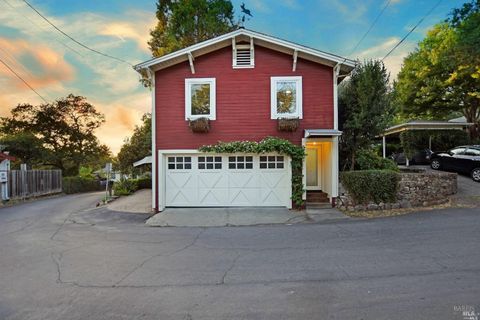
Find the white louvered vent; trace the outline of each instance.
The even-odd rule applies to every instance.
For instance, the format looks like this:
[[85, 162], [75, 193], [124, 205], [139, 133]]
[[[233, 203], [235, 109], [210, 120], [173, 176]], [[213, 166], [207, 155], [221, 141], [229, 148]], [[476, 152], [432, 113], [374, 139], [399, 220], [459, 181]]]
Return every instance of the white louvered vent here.
[[237, 44], [234, 42], [232, 43], [233, 47], [233, 68], [254, 68], [254, 55], [253, 38], [249, 44]]
[[251, 66], [251, 51], [249, 46], [243, 47], [238, 46], [236, 51], [236, 65], [239, 66]]

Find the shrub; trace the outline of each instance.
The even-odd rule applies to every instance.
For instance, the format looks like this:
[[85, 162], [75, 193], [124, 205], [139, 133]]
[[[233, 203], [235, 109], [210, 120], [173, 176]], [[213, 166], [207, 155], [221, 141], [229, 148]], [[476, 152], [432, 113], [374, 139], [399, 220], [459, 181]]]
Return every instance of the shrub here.
[[73, 176], [69, 177], [63, 177], [63, 192], [67, 194], [79, 193], [86, 192], [99, 191], [103, 190], [103, 188], [98, 180], [89, 178], [85, 178], [78, 176]]
[[362, 170], [360, 171], [350, 171], [341, 173], [341, 182], [344, 187], [355, 202], [355, 203], [366, 204], [372, 201], [376, 203], [384, 202], [385, 203], [395, 202], [399, 184], [400, 176], [397, 172], [390, 170]]
[[120, 196], [125, 195], [129, 195], [138, 190], [138, 181], [135, 179], [122, 179], [119, 181], [115, 182], [113, 187], [114, 193], [115, 195]]
[[136, 179], [137, 183], [137, 186], [138, 190], [143, 189], [151, 189], [152, 185], [152, 181], [151, 177], [143, 177]]
[[356, 169], [361, 170], [387, 170], [398, 171], [398, 168], [396, 164], [393, 160], [381, 157], [372, 150], [360, 150], [357, 155], [356, 164]]

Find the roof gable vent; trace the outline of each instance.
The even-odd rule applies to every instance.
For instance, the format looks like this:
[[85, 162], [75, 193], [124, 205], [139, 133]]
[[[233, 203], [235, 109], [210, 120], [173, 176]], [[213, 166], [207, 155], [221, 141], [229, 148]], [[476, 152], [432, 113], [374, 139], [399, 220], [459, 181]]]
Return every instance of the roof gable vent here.
[[235, 39], [232, 39], [233, 55], [233, 68], [254, 68], [254, 51], [253, 38], [250, 39], [250, 44], [236, 44]]

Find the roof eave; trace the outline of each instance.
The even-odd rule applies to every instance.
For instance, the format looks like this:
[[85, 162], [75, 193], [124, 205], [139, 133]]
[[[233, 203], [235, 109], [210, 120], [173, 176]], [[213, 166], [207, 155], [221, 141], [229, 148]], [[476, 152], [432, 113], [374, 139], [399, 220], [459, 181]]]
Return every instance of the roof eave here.
[[[157, 58], [152, 59], [136, 65], [133, 67], [137, 71], [147, 68], [155, 69], [156, 66], [174, 59], [184, 56], [181, 60], [173, 64], [181, 63], [188, 53], [193, 53], [207, 47], [219, 44], [223, 47], [229, 45], [229, 41], [234, 37], [242, 35], [248, 36], [258, 40], [277, 45], [281, 47], [288, 48], [293, 51], [297, 51], [304, 54], [303, 58], [308, 59], [308, 55], [328, 61], [333, 65], [339, 64], [343, 66], [343, 71], [348, 74], [355, 66], [356, 62], [336, 55], [310, 48], [281, 39], [276, 38], [253, 31], [245, 29], [239, 29], [229, 33], [198, 43], [188, 47]], [[212, 51], [219, 49], [215, 48]], [[328, 64], [324, 62], [323, 64]]]

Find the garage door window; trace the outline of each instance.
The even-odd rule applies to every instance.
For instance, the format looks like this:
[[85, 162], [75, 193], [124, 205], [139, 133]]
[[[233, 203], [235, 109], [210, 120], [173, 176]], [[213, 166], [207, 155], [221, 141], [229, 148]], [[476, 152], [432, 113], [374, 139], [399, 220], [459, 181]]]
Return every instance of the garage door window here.
[[229, 169], [253, 169], [253, 157], [251, 156], [230, 156], [229, 159]]
[[198, 169], [202, 170], [221, 169], [222, 169], [222, 157], [218, 156], [203, 156], [198, 158]]
[[192, 158], [190, 157], [168, 157], [168, 169], [171, 170], [178, 170], [191, 169], [192, 167]]
[[260, 169], [283, 169], [284, 167], [284, 156], [260, 156]]

